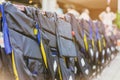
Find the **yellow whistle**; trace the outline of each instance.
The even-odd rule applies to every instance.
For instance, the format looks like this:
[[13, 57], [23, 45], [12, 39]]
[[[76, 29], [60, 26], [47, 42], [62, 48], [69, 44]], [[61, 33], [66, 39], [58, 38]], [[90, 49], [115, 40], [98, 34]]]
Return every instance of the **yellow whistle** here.
[[38, 34], [38, 30], [35, 28], [33, 29], [34, 35], [37, 35]]

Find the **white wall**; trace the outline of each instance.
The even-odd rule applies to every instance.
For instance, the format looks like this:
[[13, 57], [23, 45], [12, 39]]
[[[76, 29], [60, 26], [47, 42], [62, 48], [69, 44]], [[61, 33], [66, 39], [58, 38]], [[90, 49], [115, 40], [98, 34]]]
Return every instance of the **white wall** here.
[[42, 10], [47, 11], [54, 12], [55, 10], [56, 5], [57, 1], [55, 0], [42, 0]]
[[120, 14], [120, 0], [118, 0], [118, 10]]

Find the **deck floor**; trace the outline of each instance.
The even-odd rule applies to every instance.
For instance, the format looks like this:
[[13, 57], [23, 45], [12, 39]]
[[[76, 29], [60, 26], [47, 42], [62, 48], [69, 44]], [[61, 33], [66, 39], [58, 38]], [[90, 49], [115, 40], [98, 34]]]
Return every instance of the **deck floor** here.
[[110, 64], [106, 66], [104, 70], [103, 70], [101, 74], [91, 80], [120, 80], [120, 51], [115, 58], [110, 62]]

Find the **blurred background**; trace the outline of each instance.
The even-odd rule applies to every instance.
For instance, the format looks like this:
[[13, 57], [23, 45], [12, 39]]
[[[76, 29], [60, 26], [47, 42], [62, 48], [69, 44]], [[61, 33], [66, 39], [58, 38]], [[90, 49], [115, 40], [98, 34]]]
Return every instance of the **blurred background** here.
[[55, 11], [56, 5], [57, 3], [59, 6], [63, 11], [65, 13], [67, 12], [67, 8], [71, 7], [78, 11], [80, 14], [84, 8], [85, 8], [89, 9], [91, 18], [94, 19], [98, 19], [98, 15], [103, 11], [104, 11], [107, 6], [110, 6], [112, 11], [115, 12], [117, 12], [117, 6], [118, 8], [117, 4], [118, 6], [118, 0], [8, 0], [6, 1], [10, 1], [14, 3], [18, 3], [21, 4], [19, 3], [26, 5], [30, 5], [41, 8], [42, 9], [46, 11]]
[[[60, 17], [60, 18], [65, 15], [64, 14], [68, 13], [72, 13], [77, 19], [82, 19], [82, 18], [88, 21], [90, 20], [97, 21], [95, 20], [100, 20], [104, 23], [105, 27], [105, 33], [107, 36], [111, 36], [112, 34], [117, 35], [119, 40], [116, 42], [118, 47], [118, 50], [120, 50], [120, 0], [6, 0], [4, 1], [9, 1], [14, 4], [29, 6], [33, 6], [37, 8], [40, 8], [43, 12], [45, 11], [56, 12]], [[102, 74], [96, 78], [92, 80], [119, 80], [120, 78], [120, 54], [110, 63], [113, 64], [108, 66], [110, 67], [105, 68], [105, 69]], [[1, 1], [3, 0], [0, 0]], [[119, 74], [116, 74], [117, 73]]]

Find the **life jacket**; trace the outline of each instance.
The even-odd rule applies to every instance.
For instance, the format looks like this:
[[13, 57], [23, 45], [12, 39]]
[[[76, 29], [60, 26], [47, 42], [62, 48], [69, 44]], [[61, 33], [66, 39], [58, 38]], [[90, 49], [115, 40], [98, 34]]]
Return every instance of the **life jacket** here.
[[[12, 72], [12, 67], [11, 54], [10, 55], [11, 51], [11, 49], [10, 51], [11, 47], [9, 41], [8, 34], [7, 30], [8, 31], [6, 19], [4, 10], [4, 6], [1, 2], [0, 7], [0, 74], [1, 80], [5, 79], [8, 80], [13, 80], [14, 79], [13, 70]], [[9, 42], [6, 42], [7, 41]]]

